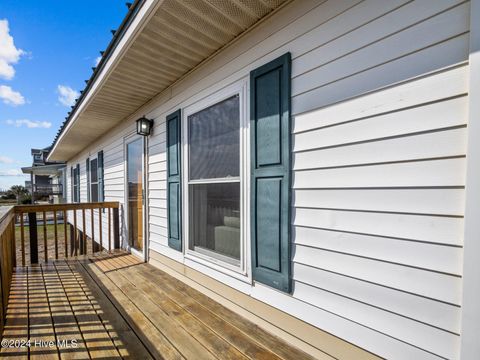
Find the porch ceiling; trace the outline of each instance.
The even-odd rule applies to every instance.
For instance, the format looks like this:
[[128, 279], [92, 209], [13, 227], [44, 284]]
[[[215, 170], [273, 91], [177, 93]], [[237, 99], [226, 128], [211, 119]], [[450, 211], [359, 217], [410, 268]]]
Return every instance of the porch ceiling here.
[[130, 115], [155, 96], [170, 86], [184, 75], [268, 14], [289, 0], [148, 0], [135, 2], [137, 12], [134, 20], [125, 26], [124, 33], [116, 39], [118, 43], [110, 53], [105, 53], [104, 58], [90, 80], [86, 90], [77, 103], [56, 138], [49, 156], [49, 161], [65, 161], [76, 155], [87, 146]]

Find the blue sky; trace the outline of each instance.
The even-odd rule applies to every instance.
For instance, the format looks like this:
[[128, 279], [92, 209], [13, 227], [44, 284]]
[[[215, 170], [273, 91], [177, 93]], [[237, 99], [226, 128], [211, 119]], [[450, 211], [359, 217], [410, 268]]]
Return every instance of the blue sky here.
[[89, 78], [100, 51], [106, 48], [112, 36], [110, 30], [118, 27], [127, 11], [125, 1], [108, 0], [55, 1], [51, 0], [0, 0], [0, 188], [7, 188], [14, 184], [24, 184], [25, 177], [17, 175], [21, 167], [31, 165], [30, 148], [49, 146], [70, 108], [71, 102], [85, 86], [84, 80]]

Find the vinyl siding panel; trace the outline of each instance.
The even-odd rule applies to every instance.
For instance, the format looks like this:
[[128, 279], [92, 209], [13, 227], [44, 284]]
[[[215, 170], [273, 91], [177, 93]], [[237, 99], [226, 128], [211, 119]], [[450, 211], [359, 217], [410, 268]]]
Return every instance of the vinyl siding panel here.
[[[80, 164], [81, 197], [81, 202], [87, 202], [87, 184], [85, 159], [89, 157], [91, 159], [96, 158], [97, 154], [100, 150], [104, 150], [104, 175], [105, 197], [104, 201], [118, 201], [120, 204], [120, 242], [124, 245], [124, 238], [125, 230], [123, 220], [123, 208], [125, 195], [124, 184], [124, 163], [123, 136], [132, 132], [128, 126], [126, 129], [115, 129], [114, 133], [115, 135], [97, 142], [76, 157], [68, 161], [68, 168], [78, 163]], [[99, 242], [100, 236], [98, 222], [98, 217], [101, 216], [102, 226], [102, 245], [108, 249], [108, 209], [100, 213], [96, 209], [94, 212], [94, 227], [95, 231], [94, 236], [96, 242]], [[88, 237], [92, 238], [91, 227], [91, 211], [87, 210], [85, 214], [85, 232]], [[82, 211], [77, 211], [77, 226], [79, 230], [83, 231], [83, 224]], [[70, 174], [67, 174], [68, 197], [68, 201], [71, 201], [70, 186]], [[68, 215], [68, 222], [73, 224], [73, 213], [71, 210]], [[111, 242], [110, 246], [113, 248], [113, 225], [110, 236]], [[113, 224], [113, 211], [112, 213], [112, 226]]]
[[[134, 131], [134, 119], [141, 113], [155, 120], [154, 131], [148, 142], [148, 236], [150, 249], [208, 275], [236, 289], [375, 354], [392, 359], [459, 359], [463, 249], [463, 224], [468, 101], [468, 78], [469, 2], [453, 0], [391, 0], [337, 1], [295, 1], [248, 33], [146, 105], [128, 120], [69, 163], [68, 167], [79, 162], [84, 173], [84, 158], [103, 148], [105, 156], [105, 201], [124, 201], [123, 138]], [[288, 295], [259, 284], [251, 285], [250, 280], [188, 257], [168, 247], [166, 199], [166, 115], [179, 108], [184, 108], [247, 77], [250, 71], [287, 52], [292, 53], [292, 207], [293, 293]], [[310, 345], [322, 351], [322, 344], [309, 340]], [[82, 188], [82, 199], [87, 191]]]

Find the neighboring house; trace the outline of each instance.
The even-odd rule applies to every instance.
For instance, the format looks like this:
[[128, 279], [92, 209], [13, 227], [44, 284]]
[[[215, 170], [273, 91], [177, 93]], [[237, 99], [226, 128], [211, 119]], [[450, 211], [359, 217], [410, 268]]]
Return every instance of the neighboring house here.
[[[433, 0], [259, 1], [135, 1], [53, 144], [48, 160], [67, 162], [68, 202], [115, 201], [121, 202], [123, 247], [318, 358], [361, 359], [377, 356], [395, 359], [478, 359], [480, 324], [479, 216], [480, 150], [480, 1]], [[153, 119], [153, 128], [150, 136], [137, 136], [136, 119]]]
[[66, 178], [65, 169], [65, 162], [46, 161], [51, 147], [48, 147], [43, 149], [31, 149], [32, 161], [32, 167], [22, 167], [22, 173], [30, 175], [30, 180], [25, 182], [25, 186], [29, 191], [32, 196], [32, 204], [39, 200], [47, 200], [53, 203], [60, 203], [64, 202], [64, 186]]
[[30, 194], [32, 193], [32, 181], [30, 180], [25, 180], [25, 185], [24, 185], [26, 189], [27, 189]]

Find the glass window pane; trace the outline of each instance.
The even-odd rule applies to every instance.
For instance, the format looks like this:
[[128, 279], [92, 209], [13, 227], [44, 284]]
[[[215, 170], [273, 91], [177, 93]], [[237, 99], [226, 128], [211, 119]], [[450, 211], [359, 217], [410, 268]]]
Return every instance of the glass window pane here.
[[143, 250], [143, 204], [142, 200], [143, 180], [143, 171], [142, 167], [143, 151], [143, 140], [139, 139], [134, 141], [133, 141], [127, 145], [127, 172], [128, 190], [128, 220], [129, 244], [134, 248], [138, 250]]
[[77, 184], [77, 177], [78, 173], [76, 168], [75, 167], [74, 171], [73, 175], [74, 173], [73, 182], [74, 186], [78, 185]]
[[189, 248], [193, 250], [211, 255], [219, 254], [223, 256], [223, 261], [229, 258], [239, 260], [240, 258], [240, 183], [194, 184], [189, 185], [189, 237], [191, 241]]
[[97, 170], [98, 166], [97, 167], [98, 161], [97, 159], [93, 159], [92, 161], [91, 159], [90, 165], [91, 183], [96, 183], [98, 180], [97, 174]]
[[234, 96], [192, 115], [188, 116], [189, 136], [189, 177], [191, 180], [198, 179], [205, 179], [235, 177], [239, 177], [239, 134], [240, 119], [239, 114], [239, 96]]

